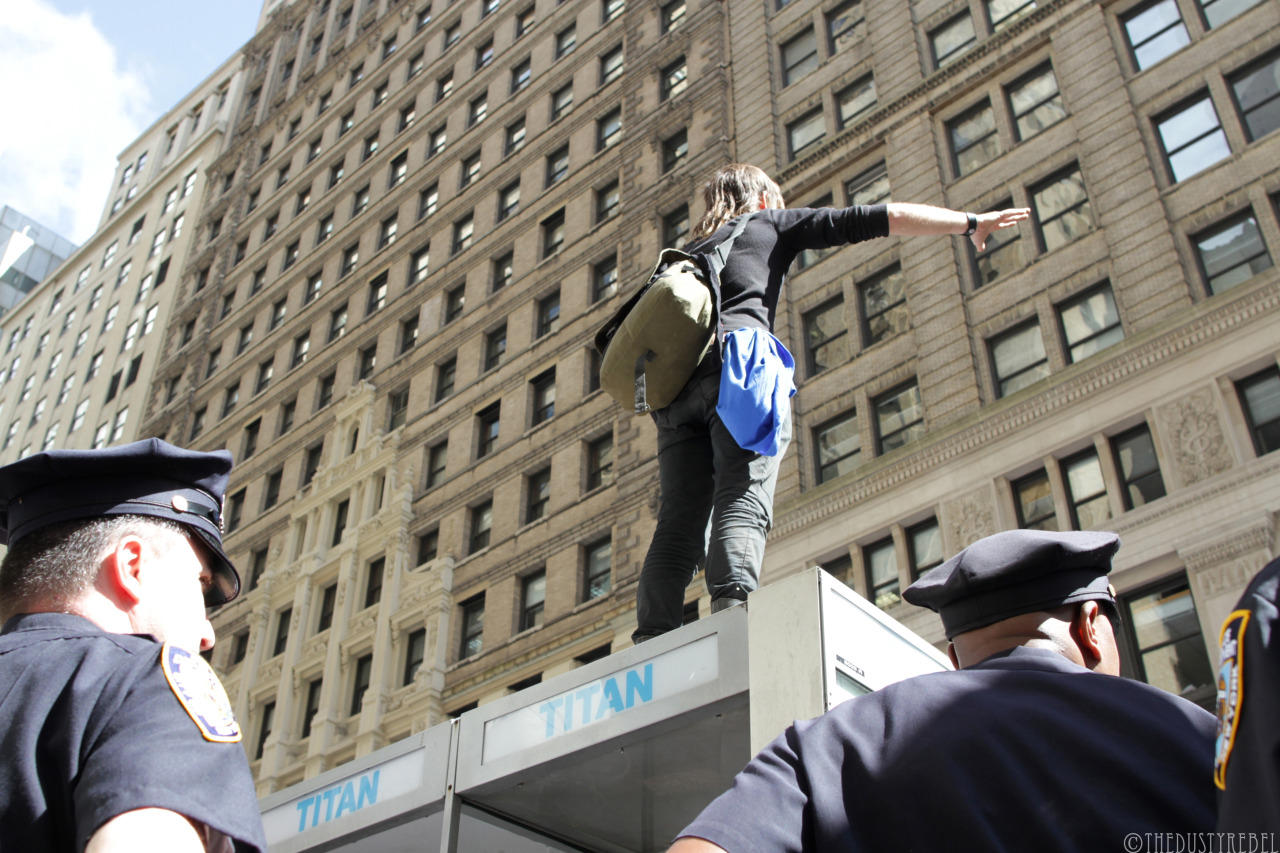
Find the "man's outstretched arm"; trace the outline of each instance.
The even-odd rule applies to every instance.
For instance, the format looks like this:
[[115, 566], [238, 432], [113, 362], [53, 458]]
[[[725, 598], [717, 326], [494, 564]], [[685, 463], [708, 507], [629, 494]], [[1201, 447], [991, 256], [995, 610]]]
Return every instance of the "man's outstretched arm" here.
[[[934, 236], [964, 234], [968, 229], [968, 214], [935, 206], [909, 203], [891, 202], [887, 204], [889, 220], [889, 232], [891, 236]], [[980, 252], [985, 246], [986, 239], [995, 231], [1013, 226], [1030, 216], [1029, 208], [1015, 208], [975, 215], [977, 228], [970, 238]]]

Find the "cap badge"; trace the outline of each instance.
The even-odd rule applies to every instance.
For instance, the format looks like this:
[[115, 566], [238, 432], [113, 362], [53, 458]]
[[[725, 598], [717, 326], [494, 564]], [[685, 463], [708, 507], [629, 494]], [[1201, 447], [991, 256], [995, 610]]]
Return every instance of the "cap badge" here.
[[172, 505], [177, 512], [186, 512], [188, 508], [188, 501], [183, 495], [174, 495], [171, 500]]

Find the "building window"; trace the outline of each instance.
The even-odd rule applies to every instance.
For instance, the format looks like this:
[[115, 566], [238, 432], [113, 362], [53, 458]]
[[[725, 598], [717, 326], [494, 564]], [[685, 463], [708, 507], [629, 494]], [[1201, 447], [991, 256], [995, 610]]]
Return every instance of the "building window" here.
[[275, 636], [272, 655], [274, 657], [283, 653], [286, 649], [292, 613], [292, 608], [288, 607], [280, 611], [277, 616]]
[[327, 188], [332, 189], [343, 179], [345, 170], [344, 165], [344, 161], [340, 161], [330, 166]]
[[1007, 90], [1010, 105], [1014, 118], [1015, 139], [1026, 140], [1063, 119], [1066, 113], [1052, 66], [1045, 65], [1017, 80]]
[[491, 291], [496, 292], [510, 285], [513, 280], [514, 270], [514, 252], [506, 252], [493, 260], [491, 267]]
[[319, 295], [322, 288], [322, 278], [320, 273], [315, 273], [308, 278], [303, 294], [303, 305], [309, 304], [315, 300]]
[[969, 174], [999, 156], [1001, 149], [999, 138], [997, 134], [994, 113], [988, 100], [984, 100], [947, 123], [948, 137], [952, 148], [954, 169], [957, 177]]
[[817, 449], [817, 482], [824, 483], [857, 469], [861, 462], [860, 444], [861, 440], [859, 420], [855, 411], [849, 411], [819, 426], [814, 432], [814, 442]]
[[882, 162], [849, 180], [845, 185], [845, 191], [850, 205], [869, 205], [887, 202], [890, 197], [890, 190], [886, 164]]
[[526, 58], [513, 67], [511, 71], [511, 77], [510, 92], [514, 94], [528, 86], [531, 79], [531, 62], [529, 58]]
[[565, 145], [547, 157], [546, 184], [549, 187], [566, 177], [569, 169], [569, 147]]
[[621, 14], [625, 9], [625, 0], [603, 0], [602, 5], [602, 24], [607, 23]]
[[998, 32], [1034, 9], [1036, 5], [1035, 0], [987, 0], [986, 4], [988, 16], [993, 32]]
[[519, 119], [506, 127], [504, 138], [504, 156], [510, 155], [523, 147], [526, 136], [526, 124], [523, 116]]
[[1179, 182], [1200, 172], [1230, 155], [1230, 148], [1213, 103], [1207, 92], [1197, 100], [1155, 120], [1168, 167], [1174, 181]]
[[461, 283], [447, 291], [444, 295], [444, 325], [452, 322], [461, 316], [465, 308], [465, 283]]
[[419, 315], [415, 313], [401, 322], [400, 329], [398, 355], [403, 355], [415, 347], [417, 342], [420, 322]]
[[830, 53], [834, 54], [846, 48], [862, 37], [865, 31], [865, 19], [861, 0], [852, 0], [836, 7], [826, 14], [826, 27]]
[[1274, 54], [1232, 75], [1229, 79], [1245, 128], [1248, 141], [1255, 141], [1280, 127], [1280, 55]]
[[1109, 500], [1100, 462], [1096, 450], [1091, 448], [1062, 461], [1062, 469], [1074, 530], [1097, 530], [1112, 517]]
[[494, 403], [477, 413], [478, 438], [477, 447], [477, 458], [481, 458], [491, 453], [495, 448], [499, 436], [500, 418], [500, 403]]
[[664, 140], [662, 144], [663, 172], [668, 172], [676, 168], [688, 155], [689, 150], [687, 129], [682, 128], [676, 133]]
[[258, 418], [244, 428], [243, 450], [240, 458], [245, 459], [249, 458], [256, 452], [260, 430], [261, 422], [261, 418]]
[[459, 183], [460, 189], [468, 186], [478, 178], [481, 170], [481, 158], [480, 151], [464, 159], [461, 164]]
[[1125, 337], [1110, 285], [1104, 285], [1063, 303], [1059, 308], [1059, 316], [1068, 349], [1069, 362], [1075, 363], [1120, 342]]
[[1271, 267], [1272, 262], [1255, 217], [1250, 209], [1193, 237], [1199, 261], [1210, 294], [1218, 294], [1250, 279], [1258, 273]]
[[373, 314], [385, 307], [387, 299], [388, 284], [386, 273], [382, 273], [369, 283], [366, 307], [366, 316]]
[[872, 109], [877, 102], [877, 94], [874, 77], [867, 75], [839, 92], [837, 96], [837, 113], [839, 125], [842, 129], [851, 125], [855, 119]]
[[864, 548], [863, 553], [867, 579], [868, 598], [878, 607], [883, 609], [901, 601], [896, 549], [892, 538], [887, 538]]
[[[972, 254], [975, 271], [975, 289], [1008, 276], [1022, 268], [1024, 264], [1018, 228], [1008, 228], [990, 234], [987, 238], [985, 248], [979, 252], [970, 244], [968, 249]], [[994, 205], [992, 209], [1006, 209], [1012, 206], [1012, 200], [1008, 198]]]
[[661, 29], [664, 34], [677, 28], [685, 18], [687, 10], [686, 5], [686, 0], [672, 0], [661, 7]]
[[443, 482], [447, 464], [447, 456], [448, 444], [447, 440], [431, 447], [428, 456], [427, 487], [431, 488]]
[[930, 519], [906, 530], [910, 572], [913, 581], [943, 562], [944, 556], [940, 529], [936, 519]]
[[622, 45], [619, 45], [600, 57], [600, 85], [604, 86], [621, 77], [624, 70], [624, 57]]
[[1050, 371], [1040, 327], [1034, 322], [991, 339], [990, 348], [996, 388], [999, 397], [1008, 396], [1048, 376]]
[[812, 148], [821, 143], [825, 136], [825, 118], [821, 107], [818, 107], [786, 125], [789, 148], [792, 160], [798, 159], [806, 154]]
[[527, 476], [527, 489], [525, 523], [531, 523], [546, 516], [549, 503], [551, 487], [551, 470], [549, 466]]
[[542, 222], [542, 255], [545, 259], [558, 252], [563, 246], [566, 235], [566, 229], [565, 214], [563, 208]]
[[238, 404], [240, 387], [238, 381], [233, 385], [228, 387], [224, 393], [224, 404], [223, 402], [221, 417], [225, 417], [234, 411]]
[[290, 368], [293, 369], [304, 363], [307, 359], [309, 348], [309, 333], [305, 333], [295, 338], [291, 357]]
[[1166, 491], [1150, 431], [1145, 424], [1111, 439], [1112, 453], [1118, 467], [1122, 489], [1122, 499], [1126, 510], [1131, 510], [1164, 496]]
[[576, 26], [572, 25], [556, 34], [555, 41], [555, 58], [558, 59], [566, 56], [574, 50], [576, 46]]
[[345, 334], [348, 318], [348, 309], [346, 305], [342, 305], [331, 312], [330, 326], [326, 343], [331, 343], [340, 338]]
[[402, 132], [411, 127], [416, 119], [416, 102], [412, 102], [400, 110], [397, 125], [397, 134]]
[[492, 523], [492, 500], [488, 500], [470, 509], [470, 544], [469, 553], [473, 554], [488, 547], [490, 543]]
[[277, 328], [283, 323], [286, 316], [287, 308], [287, 299], [283, 298], [273, 304], [271, 316], [269, 323], [268, 332]]
[[1175, 0], [1157, 0], [1157, 2], [1146, 3], [1120, 19], [1137, 69], [1142, 71], [1189, 44], [1190, 40]]
[[1094, 224], [1089, 200], [1080, 171], [1074, 167], [1068, 171], [1038, 185], [1031, 190], [1032, 204], [1039, 227], [1042, 244], [1045, 251], [1051, 251], [1069, 243], [1091, 230]]
[[1059, 529], [1057, 521], [1050, 481], [1046, 472], [1042, 469], [1012, 483], [1017, 507], [1018, 523], [1021, 528], [1054, 531]]
[[1238, 383], [1237, 389], [1254, 444], [1256, 453], [1260, 456], [1280, 449], [1280, 371], [1273, 367]]
[[964, 12], [928, 34], [936, 68], [940, 68], [956, 60], [976, 44], [976, 37], [972, 19], [968, 12]]
[[572, 108], [573, 102], [573, 95], [572, 80], [571, 82], [553, 92], [551, 98], [551, 110], [550, 117], [553, 122], [565, 115]]
[[323, 682], [322, 678], [316, 678], [308, 683], [306, 704], [304, 708], [300, 738], [304, 739], [309, 738], [312, 730], [312, 721], [319, 711], [321, 693]]
[[432, 530], [417, 536], [417, 564], [421, 566], [437, 558], [438, 554], [439, 535], [438, 530]]
[[1147, 683], [1195, 702], [1208, 709], [1213, 707], [1216, 695], [1216, 682], [1200, 628], [1198, 613], [1185, 575], [1179, 574], [1152, 587], [1122, 596], [1119, 602], [1126, 616], [1126, 643], [1136, 676]]
[[272, 732], [273, 720], [276, 704], [272, 701], [267, 703], [262, 707], [257, 744], [255, 748], [253, 760], [258, 760], [263, 757], [266, 743]]
[[350, 505], [350, 499], [345, 499], [337, 504], [335, 512], [335, 517], [331, 542], [331, 546], [335, 547], [341, 544], [348, 521]]
[[476, 71], [480, 70], [488, 65], [492, 62], [494, 54], [493, 40], [489, 39], [480, 45], [475, 49], [475, 62], [474, 67]]
[[844, 320], [843, 296], [838, 296], [811, 311], [805, 313], [803, 317], [809, 375], [814, 375], [829, 368], [846, 362], [849, 357], [847, 330], [848, 326]]
[[278, 503], [283, 477], [283, 469], [277, 469], [269, 474], [266, 479], [264, 487], [263, 504], [263, 509], [266, 510], [273, 507]]
[[507, 338], [507, 330], [505, 322], [504, 324], [490, 332], [486, 335], [484, 365], [484, 371], [491, 370], [500, 364], [505, 354]]
[[447, 131], [444, 125], [431, 134], [428, 145], [427, 156], [427, 160], [443, 152], [447, 145]]
[[522, 594], [521, 599], [522, 603], [519, 624], [519, 631], [527, 630], [542, 624], [543, 620], [545, 601], [546, 581], [545, 569], [521, 579]]
[[474, 126], [484, 121], [487, 116], [487, 93], [472, 100], [469, 105], [468, 110], [468, 126]]
[[474, 220], [471, 214], [455, 222], [453, 230], [452, 253], [455, 255], [469, 248], [472, 242], [474, 231]]
[[622, 111], [620, 106], [612, 110], [603, 117], [597, 121], [597, 151], [601, 151], [621, 140], [622, 126]]
[[408, 156], [407, 152], [403, 152], [391, 161], [388, 172], [388, 189], [393, 188], [406, 180], [408, 168]]
[[515, 215], [519, 211], [520, 191], [520, 183], [518, 177], [517, 180], [499, 191], [497, 221], [501, 222]]
[[586, 546], [584, 554], [584, 600], [591, 600], [607, 594], [611, 591], [612, 545], [610, 537]]
[[406, 643], [405, 664], [402, 676], [401, 685], [406, 686], [412, 683], [416, 674], [424, 660], [426, 645], [426, 628], [420, 628], [407, 634]]
[[589, 442], [587, 446], [587, 487], [588, 491], [613, 483], [613, 436], [609, 434]]
[[404, 425], [406, 421], [409, 402], [409, 392], [407, 388], [400, 391], [394, 392], [388, 398], [389, 415], [388, 420], [388, 430], [394, 430]]
[[451, 95], [454, 83], [454, 76], [452, 70], [444, 75], [437, 79], [436, 86], [435, 103], [439, 103]]
[[364, 698], [370, 683], [372, 668], [372, 653], [359, 657], [356, 662], [349, 715], [354, 716], [361, 713]]
[[434, 214], [437, 210], [439, 199], [438, 185], [433, 183], [419, 192], [418, 218], [422, 219]]
[[[277, 436], [282, 435], [289, 431], [292, 427], [296, 410], [296, 399], [287, 401], [281, 405], [277, 432]], [[318, 453], [317, 455], [317, 465], [318, 463]]]
[[459, 657], [464, 660], [481, 652], [483, 641], [484, 604], [484, 595], [482, 593], [461, 604], [461, 640], [459, 652]]
[[377, 346], [376, 343], [359, 351], [358, 360], [358, 378], [362, 380], [370, 378], [375, 371], [376, 365]]
[[531, 381], [533, 400], [533, 407], [532, 424], [536, 426], [554, 417], [556, 392], [555, 385], [555, 370], [552, 368]]
[[593, 269], [592, 282], [593, 280], [592, 299], [593, 303], [609, 298], [616, 294], [618, 285], [617, 259], [614, 255], [594, 265]]
[[349, 247], [343, 252], [340, 269], [340, 278], [350, 274], [356, 269], [359, 259], [359, 246], [358, 243]]
[[865, 319], [865, 332], [868, 347], [909, 329], [909, 318], [905, 301], [905, 280], [900, 268], [896, 266], [876, 275], [859, 285], [859, 294]]
[[663, 217], [663, 245], [669, 247], [677, 247], [683, 245], [688, 235], [690, 226], [688, 205], [686, 203]]
[[353, 218], [361, 214], [367, 209], [370, 199], [370, 185], [366, 185], [353, 194], [353, 200], [351, 217]]
[[385, 557], [379, 557], [371, 562], [368, 568], [364, 604], [365, 608], [372, 607], [380, 602], [386, 565]]
[[924, 420], [924, 411], [918, 384], [913, 381], [879, 396], [873, 402], [877, 421], [878, 453], [882, 455], [921, 437], [925, 431]]
[[331, 372], [319, 379], [318, 384], [316, 409], [323, 408], [332, 402], [336, 381], [336, 374]]
[[1250, 8], [1259, 4], [1263, 0], [1197, 0], [1205, 17], [1206, 22], [1210, 28], [1220, 26]]
[[659, 98], [660, 102], [664, 102], [681, 94], [687, 87], [688, 83], [686, 62], [684, 56], [662, 69], [660, 77], [660, 87]]
[[782, 64], [782, 81], [784, 87], [792, 84], [817, 68], [819, 63], [816, 38], [812, 27], [808, 27], [804, 31], [781, 45]]

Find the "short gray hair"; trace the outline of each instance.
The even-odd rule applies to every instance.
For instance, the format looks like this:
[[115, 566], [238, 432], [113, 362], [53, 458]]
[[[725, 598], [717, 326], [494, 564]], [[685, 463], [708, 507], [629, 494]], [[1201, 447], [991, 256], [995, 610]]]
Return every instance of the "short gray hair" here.
[[187, 538], [183, 525], [164, 519], [134, 515], [119, 515], [57, 523], [40, 529], [25, 536], [8, 550], [0, 564], [0, 622], [24, 611], [32, 603], [42, 600], [65, 602], [76, 599], [93, 584], [102, 560], [123, 536], [135, 535], [146, 540], [162, 554], [178, 543], [174, 536]]

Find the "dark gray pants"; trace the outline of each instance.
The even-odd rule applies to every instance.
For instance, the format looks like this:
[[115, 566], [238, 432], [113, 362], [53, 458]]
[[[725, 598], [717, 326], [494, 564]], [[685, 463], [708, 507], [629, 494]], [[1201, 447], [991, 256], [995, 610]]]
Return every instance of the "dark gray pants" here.
[[780, 462], [791, 439], [791, 416], [789, 404], [780, 430], [778, 455], [769, 457], [739, 448], [715, 411], [719, 392], [720, 372], [701, 369], [669, 406], [652, 414], [658, 429], [658, 454], [661, 492], [657, 526], [640, 575], [637, 596], [637, 627], [632, 639], [637, 642], [681, 626], [685, 590], [696, 571], [705, 563], [707, 585], [715, 609], [743, 600], [757, 587], [767, 534], [772, 524], [773, 498]]

